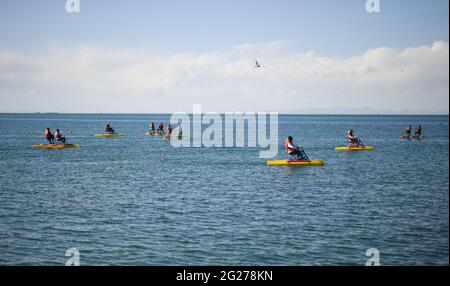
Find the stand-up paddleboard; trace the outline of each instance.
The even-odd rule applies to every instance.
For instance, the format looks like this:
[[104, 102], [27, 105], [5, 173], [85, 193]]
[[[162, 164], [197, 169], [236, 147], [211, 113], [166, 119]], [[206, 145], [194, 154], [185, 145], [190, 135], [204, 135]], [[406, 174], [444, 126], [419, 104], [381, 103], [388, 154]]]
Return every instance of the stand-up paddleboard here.
[[74, 148], [78, 148], [81, 146], [78, 144], [37, 144], [39, 145], [35, 145], [31, 146], [34, 148], [51, 149], [57, 149]]
[[400, 139], [414, 139], [421, 140], [425, 139], [425, 136], [408, 136], [402, 135], [401, 134]]
[[146, 132], [145, 134], [149, 136], [157, 136], [160, 134], [156, 132]]
[[266, 164], [269, 166], [322, 166], [324, 165], [324, 161], [322, 160], [271, 160], [266, 162]]
[[337, 151], [358, 151], [371, 150], [375, 150], [375, 147], [373, 146], [341, 146], [334, 149]]
[[125, 134], [121, 134], [115, 133], [112, 134], [108, 133], [104, 133], [102, 134], [96, 134], [93, 136], [98, 137], [122, 137], [126, 136]]

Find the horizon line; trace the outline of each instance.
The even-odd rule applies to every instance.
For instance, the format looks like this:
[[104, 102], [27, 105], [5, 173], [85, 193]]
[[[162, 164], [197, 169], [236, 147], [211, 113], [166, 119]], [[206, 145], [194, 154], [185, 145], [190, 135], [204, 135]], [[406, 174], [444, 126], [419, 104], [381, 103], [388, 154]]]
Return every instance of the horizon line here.
[[[65, 115], [167, 115], [179, 113], [181, 112], [158, 112], [146, 113], [132, 112], [128, 113], [122, 112], [114, 112], [110, 113], [98, 112], [0, 112], [0, 114], [31, 114], [54, 115], [58, 114]], [[315, 116], [326, 115], [341, 115], [345, 116], [348, 115], [359, 116], [364, 115], [381, 116], [385, 115], [394, 116], [449, 116], [449, 113], [442, 113], [438, 112], [434, 113], [303, 113], [281, 112], [275, 112], [281, 115], [311, 115]], [[230, 111], [224, 112], [218, 112], [218, 114], [234, 113]], [[256, 114], [260, 112], [264, 112], [268, 114], [272, 112], [264, 111], [253, 112]], [[192, 115], [192, 112], [185, 112], [185, 114]], [[201, 115], [207, 114], [202, 112]]]

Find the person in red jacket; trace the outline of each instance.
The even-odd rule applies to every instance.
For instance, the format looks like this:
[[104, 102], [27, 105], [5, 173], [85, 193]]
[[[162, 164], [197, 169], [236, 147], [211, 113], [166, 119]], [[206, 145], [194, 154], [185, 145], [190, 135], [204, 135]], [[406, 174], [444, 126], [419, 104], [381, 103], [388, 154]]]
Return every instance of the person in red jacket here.
[[155, 126], [153, 121], [150, 125], [149, 132], [151, 133], [155, 133]]
[[173, 130], [173, 129], [170, 123], [169, 123], [167, 127], [168, 135], [170, 136]]
[[293, 157], [298, 160], [308, 160], [308, 158], [306, 154], [303, 149], [300, 146], [296, 145], [293, 144], [293, 137], [291, 136], [289, 136], [285, 139], [284, 146], [289, 155]]
[[54, 138], [55, 138], [60, 142], [63, 144], [67, 143], [66, 142], [66, 140], [64, 136], [63, 138], [59, 130], [60, 129], [56, 129], [54, 133]]
[[163, 123], [161, 121], [157, 131], [159, 135], [160, 134], [164, 134], [163, 135], [165, 134], [164, 129]]
[[422, 133], [422, 129], [421, 125], [417, 125], [419, 126], [416, 126], [415, 132], [415, 136], [418, 138], [420, 137]]
[[45, 131], [45, 136], [47, 140], [49, 143], [50, 144], [54, 144], [54, 137], [52, 133], [51, 132], [50, 128], [46, 128]]
[[350, 144], [354, 146], [362, 146], [361, 140], [358, 137], [354, 136], [353, 131], [351, 128], [348, 132], [348, 133], [347, 137]]

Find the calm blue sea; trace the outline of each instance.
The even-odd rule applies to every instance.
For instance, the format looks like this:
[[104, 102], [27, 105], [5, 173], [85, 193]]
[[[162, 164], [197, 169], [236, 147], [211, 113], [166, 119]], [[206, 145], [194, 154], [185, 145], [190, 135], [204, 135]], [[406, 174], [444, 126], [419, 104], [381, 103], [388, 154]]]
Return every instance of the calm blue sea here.
[[[323, 116], [281, 115], [279, 119], [280, 142], [286, 135], [293, 135], [305, 149], [311, 159], [325, 159], [325, 167], [268, 167], [258, 156], [259, 148], [173, 148], [167, 141], [143, 134], [150, 121], [168, 121], [168, 115], [0, 114], [0, 265], [65, 265], [67, 248], [76, 248], [80, 251], [80, 265], [364, 265], [367, 259], [365, 253], [368, 248], [378, 248], [382, 265], [449, 265], [449, 116]], [[32, 144], [45, 143], [42, 134], [45, 127], [59, 128], [71, 143], [81, 143], [80, 149], [51, 150], [33, 149]], [[352, 127], [366, 144], [377, 146], [374, 152], [336, 152], [333, 147], [346, 144], [346, 131]], [[422, 124], [426, 140], [399, 140], [399, 133], [407, 124]], [[101, 132], [107, 120], [119, 132], [129, 134], [124, 138], [97, 138], [92, 135]], [[280, 151], [278, 158], [286, 158]]]

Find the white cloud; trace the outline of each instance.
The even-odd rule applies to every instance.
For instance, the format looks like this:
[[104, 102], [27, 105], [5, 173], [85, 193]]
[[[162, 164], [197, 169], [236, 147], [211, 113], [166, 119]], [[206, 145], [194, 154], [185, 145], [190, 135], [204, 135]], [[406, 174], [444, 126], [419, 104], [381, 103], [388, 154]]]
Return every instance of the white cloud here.
[[[192, 104], [201, 103], [205, 110], [226, 111], [335, 112], [355, 112], [367, 110], [373, 112], [396, 111], [406, 109], [433, 112], [448, 112], [449, 96], [449, 43], [436, 42], [430, 46], [411, 47], [403, 50], [397, 50], [384, 47], [371, 49], [360, 55], [344, 58], [322, 56], [313, 52], [301, 53], [285, 52], [282, 42], [271, 42], [236, 46], [222, 53], [191, 54], [165, 54], [136, 50], [118, 50], [96, 45], [81, 45], [77, 47], [51, 47], [46, 54], [26, 54], [14, 52], [0, 52], [0, 112], [18, 111], [99, 112], [153, 112], [192, 111]], [[260, 61], [262, 68], [253, 68], [255, 58]]]

